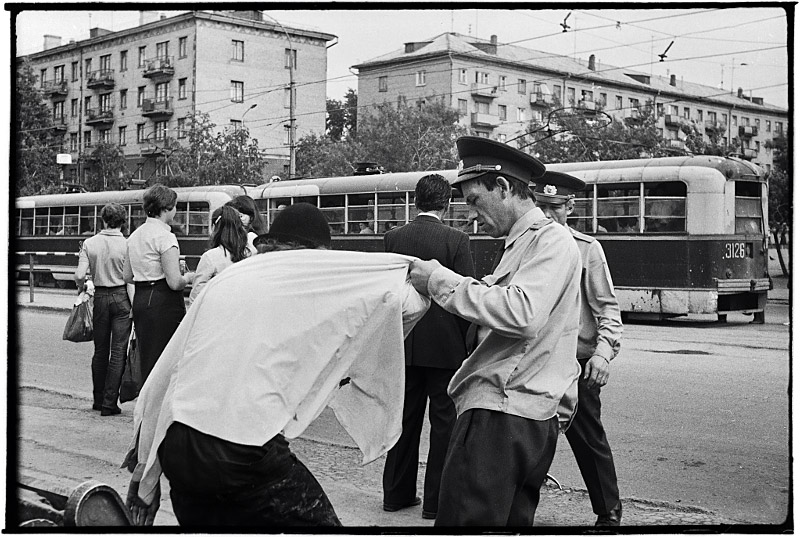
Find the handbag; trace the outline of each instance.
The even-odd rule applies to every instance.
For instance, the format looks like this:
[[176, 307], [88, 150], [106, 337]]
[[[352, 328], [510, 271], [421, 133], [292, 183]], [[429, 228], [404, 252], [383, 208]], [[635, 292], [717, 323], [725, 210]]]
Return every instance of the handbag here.
[[90, 295], [85, 292], [81, 292], [73, 306], [62, 335], [63, 340], [75, 342], [85, 342], [93, 340], [93, 301]]
[[131, 401], [137, 397], [141, 388], [141, 364], [138, 343], [135, 332], [135, 328], [132, 328], [128, 348], [126, 360], [120, 387], [119, 399], [121, 403]]

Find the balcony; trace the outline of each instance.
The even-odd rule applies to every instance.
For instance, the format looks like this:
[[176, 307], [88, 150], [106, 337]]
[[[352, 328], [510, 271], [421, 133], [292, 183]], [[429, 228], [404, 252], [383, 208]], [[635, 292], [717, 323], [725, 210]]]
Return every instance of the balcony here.
[[87, 88], [98, 89], [110, 89], [115, 86], [114, 73], [114, 69], [101, 69], [90, 73], [87, 83]]
[[476, 126], [486, 127], [490, 127], [494, 128], [500, 125], [500, 121], [499, 117], [490, 114], [480, 113], [471, 113], [471, 125]]
[[637, 125], [641, 124], [644, 119], [638, 108], [632, 108], [624, 112], [624, 121], [628, 126]]
[[142, 115], [146, 117], [167, 117], [172, 116], [174, 112], [171, 97], [159, 100], [148, 98], [143, 99], [142, 106]]
[[158, 156], [163, 154], [163, 148], [155, 143], [151, 142], [142, 142], [140, 150], [142, 156]]
[[485, 97], [492, 98], [497, 97], [498, 93], [498, 89], [497, 85], [484, 84], [478, 83], [472, 83], [470, 87], [471, 94], [475, 96]]
[[53, 129], [56, 134], [63, 134], [67, 132], [68, 126], [68, 122], [65, 116], [57, 116], [59, 117], [54, 117], [53, 122]]
[[68, 86], [66, 81], [54, 81], [46, 83], [44, 87], [42, 88], [45, 95], [51, 99], [56, 100], [61, 100], [67, 96], [68, 92]]
[[594, 114], [597, 109], [596, 103], [593, 101], [584, 99], [580, 99], [582, 100], [577, 101], [576, 106], [577, 109], [582, 111], [586, 114]]
[[670, 149], [686, 150], [687, 146], [683, 140], [669, 139], [671, 140], [667, 140], [667, 147], [672, 148]]
[[144, 67], [143, 76], [149, 78], [161, 78], [173, 76], [175, 71], [173, 57], [168, 57], [159, 57], [151, 60], [147, 60]]
[[756, 149], [748, 148], [743, 148], [741, 155], [744, 160], [752, 160], [757, 158], [758, 156], [758, 152]]
[[666, 127], [675, 128], [680, 128], [684, 125], [686, 120], [681, 116], [676, 115], [672, 114], [668, 114], [664, 116], [664, 122]]
[[739, 126], [739, 135], [742, 137], [749, 138], [758, 135], [758, 127], [752, 126]]
[[106, 108], [102, 109], [95, 108], [86, 110], [86, 125], [98, 126], [111, 125], [114, 121], [113, 108]]
[[533, 106], [540, 106], [545, 107], [550, 106], [553, 102], [552, 95], [542, 92], [535, 92], [530, 94], [530, 104]]

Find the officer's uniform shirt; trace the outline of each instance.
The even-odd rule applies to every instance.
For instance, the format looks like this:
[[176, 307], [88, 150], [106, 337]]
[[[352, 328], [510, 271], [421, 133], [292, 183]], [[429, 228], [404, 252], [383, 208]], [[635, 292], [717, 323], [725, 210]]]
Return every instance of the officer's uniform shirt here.
[[580, 251], [583, 265], [580, 332], [578, 339], [577, 356], [578, 360], [586, 360], [597, 354], [609, 362], [618, 354], [620, 347], [620, 339], [623, 329], [620, 311], [613, 284], [602, 247], [596, 239], [574, 230], [570, 229]]

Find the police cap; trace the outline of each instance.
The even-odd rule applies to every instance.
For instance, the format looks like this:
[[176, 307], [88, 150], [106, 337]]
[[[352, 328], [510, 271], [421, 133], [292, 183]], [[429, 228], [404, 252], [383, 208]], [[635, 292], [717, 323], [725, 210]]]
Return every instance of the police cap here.
[[457, 178], [452, 184], [456, 184], [476, 178], [488, 173], [495, 173], [524, 182], [528, 184], [542, 175], [545, 171], [545, 166], [535, 158], [506, 144], [485, 138], [473, 136], [464, 136], [457, 139], [456, 143], [460, 160]]
[[537, 181], [533, 190], [536, 201], [553, 204], [562, 204], [574, 196], [574, 192], [585, 189], [585, 182], [569, 174], [547, 170]]

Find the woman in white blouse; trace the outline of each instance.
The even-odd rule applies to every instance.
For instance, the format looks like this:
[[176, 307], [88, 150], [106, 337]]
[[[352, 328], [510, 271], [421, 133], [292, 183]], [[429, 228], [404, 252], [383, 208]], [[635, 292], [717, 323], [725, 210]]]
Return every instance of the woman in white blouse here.
[[131, 234], [127, 241], [127, 253], [123, 269], [124, 282], [134, 284], [133, 317], [141, 363], [143, 384], [186, 312], [182, 290], [194, 280], [194, 272], [181, 275], [179, 244], [169, 225], [175, 217], [177, 196], [175, 191], [161, 184], [155, 184], [143, 194], [143, 207], [147, 217], [146, 221]]
[[248, 236], [241, 220], [239, 211], [230, 206], [224, 206], [216, 209], [212, 215], [212, 227], [211, 248], [203, 254], [198, 264], [195, 277], [189, 299], [190, 304], [193, 302], [210, 279], [229, 266], [255, 253], [255, 249], [249, 245]]

